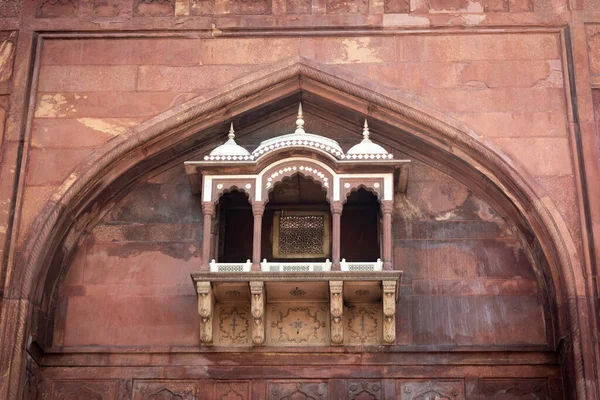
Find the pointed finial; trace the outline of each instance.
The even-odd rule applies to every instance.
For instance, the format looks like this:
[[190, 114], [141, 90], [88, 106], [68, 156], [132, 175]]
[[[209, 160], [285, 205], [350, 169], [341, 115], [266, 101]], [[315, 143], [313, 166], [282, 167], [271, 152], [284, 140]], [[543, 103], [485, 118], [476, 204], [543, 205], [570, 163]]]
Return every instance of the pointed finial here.
[[300, 103], [299, 105], [297, 118], [296, 122], [297, 126], [295, 133], [305, 133], [303, 126], [304, 126], [304, 122], [302, 110], [302, 104]]
[[367, 120], [366, 118], [364, 122], [363, 133], [363, 138], [365, 139], [369, 139], [370, 134]]
[[233, 126], [233, 121], [230, 126], [230, 128], [228, 136], [229, 139], [232, 140], [235, 138], [235, 132]]

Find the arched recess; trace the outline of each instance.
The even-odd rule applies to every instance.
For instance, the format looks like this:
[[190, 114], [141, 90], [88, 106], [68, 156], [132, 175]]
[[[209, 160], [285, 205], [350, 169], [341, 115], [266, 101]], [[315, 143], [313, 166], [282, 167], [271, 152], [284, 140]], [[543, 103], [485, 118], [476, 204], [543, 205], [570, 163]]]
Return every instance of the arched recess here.
[[50, 340], [54, 300], [71, 256], [82, 238], [110, 206], [149, 175], [181, 162], [191, 154], [216, 145], [225, 124], [233, 120], [242, 125], [300, 100], [322, 104], [357, 124], [367, 115], [376, 140], [446, 170], [493, 206], [521, 235], [529, 250], [541, 266], [540, 274], [555, 308], [566, 304], [568, 317], [555, 322], [559, 335], [571, 337], [575, 388], [579, 399], [596, 398], [592, 385], [586, 386], [586, 377], [593, 372], [593, 352], [582, 343], [582, 332], [589, 333], [588, 321], [580, 318], [577, 297], [584, 294], [585, 286], [574, 245], [564, 223], [550, 199], [521, 166], [490, 144], [483, 141], [468, 127], [394, 91], [356, 77], [343, 70], [301, 58], [295, 58], [271, 66], [168, 111], [111, 140], [72, 173], [45, 206], [31, 229], [25, 248], [20, 251], [19, 265], [8, 286], [14, 289], [8, 296], [27, 300], [30, 306], [21, 308], [19, 320], [32, 322], [15, 325], [13, 352], [5, 359], [10, 373], [10, 398], [17, 398], [23, 374], [24, 350], [28, 338], [44, 347]]

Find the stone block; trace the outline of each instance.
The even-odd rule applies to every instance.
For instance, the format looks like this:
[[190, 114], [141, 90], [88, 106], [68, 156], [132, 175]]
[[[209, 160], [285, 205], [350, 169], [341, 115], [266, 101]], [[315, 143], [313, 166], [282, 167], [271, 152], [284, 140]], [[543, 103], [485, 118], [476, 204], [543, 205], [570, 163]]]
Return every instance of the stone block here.
[[460, 83], [464, 86], [481, 87], [485, 88], [502, 87], [563, 87], [563, 79], [561, 60], [521, 60], [501, 61], [497, 60], [495, 61], [475, 61], [464, 64], [460, 71]]
[[586, 32], [588, 48], [588, 57], [590, 69], [590, 73], [593, 75], [600, 75], [600, 26], [594, 25], [588, 25], [586, 28]]
[[142, 380], [139, 381], [135, 380], [133, 387], [133, 400], [147, 400], [151, 399], [180, 400], [197, 400], [197, 384], [192, 381], [176, 381], [170, 380], [162, 381], [150, 380], [152, 381]]
[[536, 280], [517, 279], [471, 279], [449, 280], [439, 280], [435, 279], [425, 280], [413, 280], [413, 295], [460, 296], [487, 295], [499, 295], [503, 296], [522, 295], [537, 295], [539, 291]]
[[494, 112], [538, 112], [547, 111], [564, 112], [566, 106], [565, 101], [564, 90], [557, 88], [524, 88], [460, 89], [450, 90], [428, 89], [415, 92], [420, 98], [431, 106], [436, 107], [446, 112], [457, 113], [473, 112], [477, 113]]
[[39, 148], [54, 147], [58, 145], [65, 148], [72, 148], [87, 147], [96, 148], [102, 145], [112, 138], [124, 132], [129, 128], [138, 124], [141, 120], [134, 118], [80, 118], [76, 119], [56, 118], [34, 118], [32, 128], [31, 146]]
[[568, 138], [511, 138], [509, 139], [497, 138], [494, 141], [512, 158], [519, 161], [531, 175], [572, 175], [572, 163], [570, 153], [570, 146]]
[[136, 66], [42, 66], [40, 73], [38, 90], [42, 92], [87, 92], [104, 91], [108, 92], [123, 91], [133, 91], [135, 87], [137, 68]]
[[[412, 323], [413, 331], [412, 335], [414, 344], [431, 345], [540, 345], [546, 344], [545, 324], [542, 307], [537, 296], [522, 296], [413, 296], [411, 298], [413, 309]], [[469, 318], [463, 317], [469, 314]]]
[[68, 299], [64, 338], [64, 346], [88, 345], [92, 344], [110, 346], [195, 346], [198, 342], [198, 319], [196, 294], [189, 296], [131, 297], [85, 296], [75, 296]]
[[189, 293], [194, 295], [194, 287], [189, 282], [189, 273], [197, 272], [200, 261], [196, 256], [195, 245], [190, 243], [178, 243], [100, 243], [86, 247], [85, 273], [83, 281], [85, 285], [113, 285], [117, 284], [126, 285], [189, 285]]
[[410, 62], [406, 63], [376, 64], [368, 65], [368, 76], [375, 81], [378, 81], [390, 87], [402, 90], [410, 90], [426, 88], [457, 88], [459, 85], [459, 73], [463, 66], [462, 64], [451, 62]]
[[57, 188], [54, 184], [49, 186], [28, 186], [25, 188], [21, 212], [21, 217], [19, 227], [19, 242], [23, 243], [29, 232], [29, 229], [37, 216], [44, 205], [50, 198]]
[[69, 174], [76, 166], [90, 155], [91, 151], [90, 149], [47, 148], [46, 149], [33, 148], [29, 154], [26, 181], [26, 185], [59, 185], [66, 179]]
[[155, 92], [90, 92], [86, 93], [55, 93], [39, 94], [34, 117], [41, 118], [136, 118], [151, 117], [193, 98], [197, 94], [189, 93]]
[[394, 38], [390, 37], [375, 37], [361, 36], [363, 37], [317, 38], [303, 39], [300, 54], [324, 63], [335, 64], [360, 63], [389, 63], [395, 61], [395, 47]]
[[135, 0], [133, 12], [134, 16], [143, 17], [166, 17], [175, 15], [175, 0]]
[[256, 64], [271, 63], [299, 55], [299, 40], [288, 38], [267, 38], [235, 39], [208, 39], [202, 40], [201, 44], [202, 64]]
[[9, 34], [0, 34], [0, 82], [7, 82], [11, 79], [16, 48], [16, 43], [17, 37], [16, 33], [11, 33]]
[[487, 137], [522, 137], [533, 136], [537, 137], [546, 136], [555, 136], [566, 137], [568, 133], [567, 117], [564, 111], [557, 111], [551, 112], [542, 111], [536, 112], [514, 112], [456, 113], [455, 117], [463, 121], [473, 127], [479, 135]]
[[42, 58], [42, 65], [198, 65], [200, 61], [200, 40], [189, 38], [146, 38], [140, 39], [120, 38], [118, 39], [85, 39], [69, 40], [53, 39], [45, 40]]
[[400, 35], [396, 37], [396, 51], [397, 61], [452, 61], [463, 62], [471, 60], [553, 60], [561, 58], [559, 35], [546, 33], [509, 34], [501, 34], [471, 34], [449, 35], [425, 35], [421, 36], [409, 35]]
[[225, 66], [207, 65], [206, 66], [190, 67], [154, 66], [140, 66], [137, 89], [143, 91], [174, 91], [203, 92], [209, 90], [218, 88], [254, 71], [256, 67], [245, 65], [229, 65]]

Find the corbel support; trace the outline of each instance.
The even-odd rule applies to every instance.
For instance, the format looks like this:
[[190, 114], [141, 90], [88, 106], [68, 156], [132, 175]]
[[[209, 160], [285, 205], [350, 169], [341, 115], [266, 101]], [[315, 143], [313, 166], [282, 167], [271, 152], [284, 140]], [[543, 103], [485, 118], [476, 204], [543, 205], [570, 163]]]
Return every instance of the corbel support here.
[[207, 281], [201, 281], [196, 283], [196, 288], [198, 296], [198, 311], [200, 318], [200, 345], [212, 345], [213, 339], [213, 323], [214, 299], [211, 282]]
[[330, 326], [331, 332], [331, 343], [335, 345], [342, 345], [344, 336], [343, 327], [343, 281], [329, 281], [330, 295], [330, 310], [331, 322]]
[[394, 281], [382, 281], [383, 295], [383, 341], [385, 345], [392, 345], [395, 343], [396, 333], [395, 323], [396, 299], [397, 281], [393, 280]]
[[264, 282], [260, 281], [251, 281], [249, 282], [251, 294], [251, 313], [253, 318], [252, 331], [252, 340], [254, 345], [257, 346], [263, 345], [265, 341], [265, 305], [266, 307], [265, 297]]

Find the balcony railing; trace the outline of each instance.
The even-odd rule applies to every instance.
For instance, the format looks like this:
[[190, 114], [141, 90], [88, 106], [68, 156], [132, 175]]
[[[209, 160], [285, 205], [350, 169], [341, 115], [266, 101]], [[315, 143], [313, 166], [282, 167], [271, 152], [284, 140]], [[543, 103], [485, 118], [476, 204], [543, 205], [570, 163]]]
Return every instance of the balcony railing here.
[[213, 272], [250, 272], [252, 264], [250, 260], [248, 260], [244, 263], [217, 263], [214, 259], [209, 263], [210, 271]]
[[383, 262], [379, 259], [375, 262], [347, 262], [344, 258], [340, 263], [340, 267], [341, 271], [382, 271], [383, 266]]
[[325, 262], [268, 262], [264, 258], [261, 264], [261, 271], [266, 272], [315, 272], [330, 271], [332, 264], [328, 258]]

